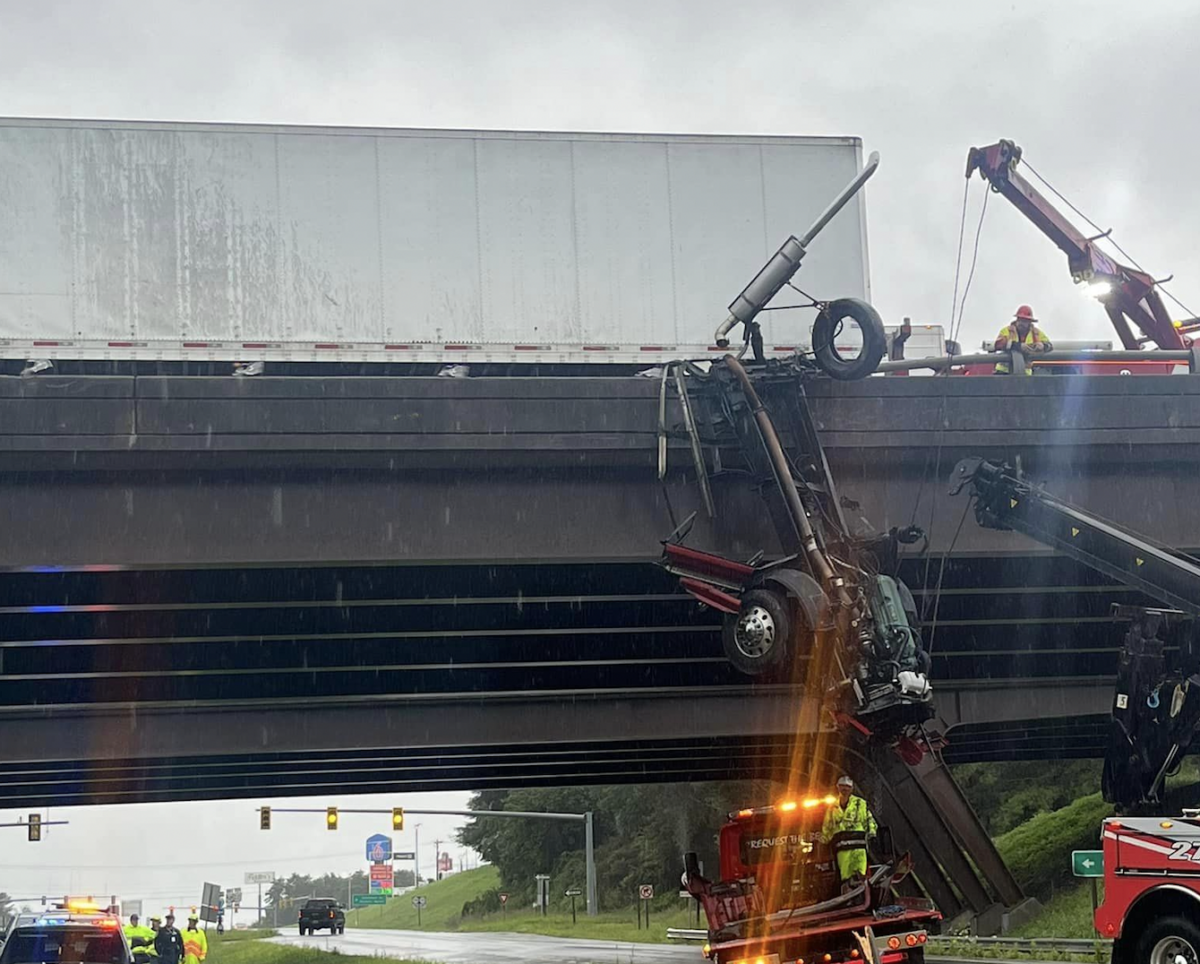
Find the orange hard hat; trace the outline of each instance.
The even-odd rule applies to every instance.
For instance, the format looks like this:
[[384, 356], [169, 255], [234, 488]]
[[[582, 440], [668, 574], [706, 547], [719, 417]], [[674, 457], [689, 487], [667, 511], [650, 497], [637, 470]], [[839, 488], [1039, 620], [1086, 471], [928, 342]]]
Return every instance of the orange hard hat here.
[[1022, 305], [1016, 310], [1015, 317], [1019, 319], [1026, 319], [1031, 321], [1035, 320], [1033, 309], [1028, 305]]

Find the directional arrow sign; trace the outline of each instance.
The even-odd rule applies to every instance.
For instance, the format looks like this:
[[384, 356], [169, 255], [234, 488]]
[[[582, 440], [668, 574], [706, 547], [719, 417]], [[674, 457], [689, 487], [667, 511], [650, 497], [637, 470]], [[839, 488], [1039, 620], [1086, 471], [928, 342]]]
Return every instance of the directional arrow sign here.
[[1079, 877], [1103, 877], [1104, 873], [1103, 862], [1103, 850], [1088, 850], [1086, 851], [1072, 851], [1072, 867], [1073, 875]]

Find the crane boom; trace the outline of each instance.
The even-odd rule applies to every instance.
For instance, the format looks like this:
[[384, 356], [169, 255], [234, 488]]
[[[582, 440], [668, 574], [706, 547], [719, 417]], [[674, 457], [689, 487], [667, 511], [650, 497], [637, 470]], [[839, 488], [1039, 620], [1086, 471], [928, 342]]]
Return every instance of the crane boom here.
[[1017, 530], [1126, 585], [1194, 617], [1200, 616], [1200, 564], [1147, 540], [1144, 536], [1092, 515], [1057, 498], [1018, 476], [1011, 468], [978, 458], [966, 458], [956, 465], [950, 494], [957, 494], [964, 485], [971, 484], [976, 499], [975, 508], [977, 522], [984, 528]]
[[1100, 250], [1096, 242], [1108, 234], [1086, 237], [1043, 195], [1019, 172], [1018, 167], [1022, 154], [1021, 148], [1011, 141], [1003, 139], [986, 147], [969, 149], [966, 174], [969, 179], [976, 171], [991, 184], [992, 189], [1007, 199], [1066, 254], [1073, 280], [1077, 282], [1105, 282], [1110, 290], [1098, 296], [1126, 349], [1139, 350], [1143, 344], [1129, 326], [1132, 321], [1159, 349], [1186, 349], [1189, 345], [1170, 317], [1152, 277], [1144, 272], [1119, 263]]
[[[982, 527], [1018, 531], [1172, 608], [1167, 610], [1114, 605], [1114, 618], [1130, 622], [1117, 665], [1117, 682], [1112, 711], [1112, 729], [1103, 772], [1103, 790], [1107, 801], [1128, 805], [1157, 800], [1165, 778], [1176, 769], [1200, 727], [1200, 677], [1192, 637], [1200, 611], [1200, 564], [1117, 524], [1099, 518], [1058, 499], [1024, 479], [1010, 467], [974, 457], [958, 462], [951, 481], [952, 496], [969, 485], [975, 500], [975, 518]], [[1165, 632], [1182, 622], [1185, 634], [1176, 667], [1168, 665]]]

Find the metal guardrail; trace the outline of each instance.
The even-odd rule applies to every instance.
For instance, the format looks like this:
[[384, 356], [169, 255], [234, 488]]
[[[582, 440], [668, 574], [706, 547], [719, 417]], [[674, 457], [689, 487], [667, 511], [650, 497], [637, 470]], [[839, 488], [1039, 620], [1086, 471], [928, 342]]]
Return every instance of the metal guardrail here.
[[1014, 373], [1021, 373], [1030, 365], [1036, 368], [1042, 365], [1079, 364], [1091, 362], [1168, 363], [1187, 366], [1191, 373], [1200, 372], [1200, 349], [1194, 347], [1190, 350], [1106, 351], [1078, 350], [1058, 350], [1027, 357], [1019, 351], [977, 353], [882, 361], [876, 370], [882, 373], [923, 369], [938, 370], [954, 366], [1008, 363]]
[[667, 940], [672, 941], [691, 943], [703, 943], [707, 941], [708, 937], [708, 931], [700, 929], [674, 928], [667, 928]]
[[[931, 957], [960, 959], [959, 955], [937, 954], [937, 950], [943, 950], [946, 944], [974, 946], [1025, 952], [1043, 951], [1064, 953], [1091, 954], [1099, 950], [1106, 950], [1113, 942], [1108, 939], [1031, 938], [983, 937], [940, 935], [930, 938], [928, 949]], [[667, 928], [667, 940], [688, 943], [704, 943], [708, 938], [708, 932], [701, 929]]]
[[1106, 948], [1112, 945], [1112, 940], [1097, 937], [1093, 939], [980, 937], [965, 936], [939, 935], [930, 939], [930, 943], [940, 945], [949, 942], [985, 947], [1004, 948], [1023, 951], [1056, 951], [1066, 953], [1091, 953], [1098, 948]]

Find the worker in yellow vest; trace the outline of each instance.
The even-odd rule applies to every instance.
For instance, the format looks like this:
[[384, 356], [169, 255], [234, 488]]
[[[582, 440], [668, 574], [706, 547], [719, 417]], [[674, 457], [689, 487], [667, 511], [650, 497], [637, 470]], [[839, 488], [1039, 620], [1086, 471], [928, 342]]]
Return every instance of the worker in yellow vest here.
[[[1000, 331], [994, 344], [994, 350], [998, 352], [1006, 352], [1017, 349], [1027, 356], [1051, 351], [1053, 346], [1048, 337], [1038, 328], [1032, 307], [1022, 304], [1018, 309], [1012, 322]], [[1006, 361], [995, 364], [994, 370], [995, 374], [1008, 374], [1011, 370], [1010, 364]], [[1032, 374], [1032, 367], [1026, 364], [1025, 373]]]
[[128, 923], [123, 929], [131, 949], [133, 961], [137, 964], [145, 964], [152, 956], [154, 933], [150, 927], [140, 924], [139, 914], [130, 914]]
[[838, 802], [830, 805], [825, 814], [822, 829], [822, 840], [833, 847], [843, 892], [860, 877], [865, 877], [868, 869], [867, 838], [876, 833], [876, 822], [863, 798], [854, 794], [854, 782], [848, 775], [843, 775], [837, 780]]
[[189, 914], [187, 928], [183, 933], [184, 951], [183, 964], [203, 964], [207, 955], [207, 941], [205, 932], [198, 927], [198, 914], [193, 911]]

